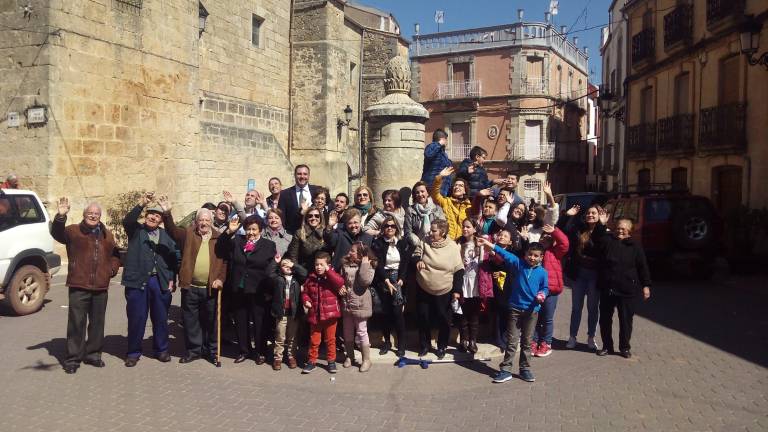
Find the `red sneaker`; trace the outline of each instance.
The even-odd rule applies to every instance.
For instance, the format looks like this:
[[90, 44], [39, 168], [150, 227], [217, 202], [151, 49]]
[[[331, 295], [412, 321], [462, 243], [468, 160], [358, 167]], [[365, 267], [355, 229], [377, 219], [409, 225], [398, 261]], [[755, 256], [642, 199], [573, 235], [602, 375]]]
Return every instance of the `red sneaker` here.
[[551, 355], [552, 351], [552, 349], [550, 345], [545, 342], [542, 342], [539, 346], [539, 347], [536, 354], [537, 357], [545, 357]]
[[538, 356], [539, 346], [538, 347], [538, 342], [534, 341], [532, 341], [530, 350], [533, 356]]

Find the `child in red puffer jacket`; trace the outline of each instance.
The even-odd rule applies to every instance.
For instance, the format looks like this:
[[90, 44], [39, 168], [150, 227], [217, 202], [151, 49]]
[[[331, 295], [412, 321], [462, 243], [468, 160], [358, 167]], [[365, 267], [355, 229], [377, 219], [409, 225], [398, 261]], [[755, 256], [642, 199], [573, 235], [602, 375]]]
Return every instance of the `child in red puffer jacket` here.
[[569, 248], [569, 242], [567, 236], [559, 229], [550, 225], [543, 225], [543, 233], [539, 241], [545, 248], [545, 254], [543, 260], [543, 266], [548, 274], [549, 293], [540, 310], [533, 338], [531, 350], [535, 357], [548, 357], [552, 352], [551, 346], [554, 326], [554, 317], [558, 298], [564, 287], [561, 262]]
[[341, 317], [341, 311], [338, 296], [339, 289], [344, 286], [344, 278], [330, 267], [331, 257], [327, 252], [318, 252], [315, 256], [314, 272], [310, 274], [305, 283], [302, 299], [310, 329], [309, 359], [307, 364], [301, 372], [305, 374], [312, 372], [316, 367], [321, 339], [325, 342], [327, 351], [328, 372], [336, 374], [336, 337], [337, 320]]

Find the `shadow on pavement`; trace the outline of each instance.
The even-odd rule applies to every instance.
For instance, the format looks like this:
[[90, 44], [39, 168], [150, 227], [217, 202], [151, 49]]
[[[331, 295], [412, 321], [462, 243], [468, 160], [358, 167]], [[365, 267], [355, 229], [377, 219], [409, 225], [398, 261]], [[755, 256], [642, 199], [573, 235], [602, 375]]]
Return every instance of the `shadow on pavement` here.
[[665, 281], [652, 290], [651, 300], [637, 308], [637, 315], [684, 334], [761, 366], [768, 367], [768, 315], [765, 310], [768, 305], [768, 280], [764, 277], [752, 277], [748, 278], [734, 277], [724, 282], [703, 282], [699, 283], [677, 280], [672, 283]]

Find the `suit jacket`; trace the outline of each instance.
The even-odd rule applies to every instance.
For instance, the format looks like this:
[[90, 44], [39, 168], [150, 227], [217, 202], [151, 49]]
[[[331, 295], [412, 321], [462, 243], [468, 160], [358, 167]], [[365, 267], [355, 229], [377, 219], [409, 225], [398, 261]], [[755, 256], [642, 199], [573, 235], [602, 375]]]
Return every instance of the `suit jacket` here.
[[246, 241], [244, 236], [237, 235], [233, 237], [226, 233], [218, 237], [216, 248], [219, 255], [224, 257], [231, 264], [230, 275], [230, 287], [235, 291], [241, 291], [246, 294], [256, 294], [262, 302], [267, 296], [272, 294], [272, 279], [277, 267], [275, 256], [277, 252], [275, 244], [262, 236], [256, 243], [254, 251], [248, 254], [243, 251]]
[[[296, 194], [295, 184], [294, 186], [281, 190], [278, 202], [278, 208], [282, 211], [284, 218], [284, 227], [287, 232], [292, 235], [300, 228], [302, 221], [301, 209]], [[311, 204], [311, 198], [315, 196], [318, 193], [319, 187], [315, 185], [308, 185], [311, 197], [307, 197]]]

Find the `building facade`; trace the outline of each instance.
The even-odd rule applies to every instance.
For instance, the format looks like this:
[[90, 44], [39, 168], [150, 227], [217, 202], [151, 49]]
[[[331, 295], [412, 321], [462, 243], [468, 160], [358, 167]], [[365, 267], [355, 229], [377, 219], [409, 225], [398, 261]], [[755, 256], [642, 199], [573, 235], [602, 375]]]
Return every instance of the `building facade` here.
[[739, 36], [746, 22], [757, 23], [754, 36], [764, 51], [768, 44], [768, 2], [761, 0], [730, 1], [704, 0], [681, 2], [670, 0], [637, 0], [628, 2], [624, 9], [628, 25], [629, 74], [627, 78], [627, 181], [642, 189], [660, 183], [709, 197], [724, 216], [741, 205], [760, 209], [768, 205], [768, 193], [761, 185], [768, 171], [768, 139], [760, 128], [768, 117], [768, 74], [762, 66], [750, 66], [746, 55], [742, 54]]
[[600, 107], [603, 114], [601, 118], [596, 163], [598, 190], [612, 192], [622, 190], [626, 182], [624, 174], [624, 157], [626, 98], [625, 82], [627, 71], [627, 23], [623, 16], [623, 10], [626, 0], [613, 0], [609, 8], [609, 26], [603, 28], [601, 36], [602, 76], [602, 83], [600, 87]]
[[427, 108], [431, 116], [426, 126], [427, 136], [440, 127], [448, 133], [448, 154], [457, 162], [467, 157], [471, 146], [479, 145], [488, 151], [487, 167], [491, 176], [498, 176], [510, 171], [520, 174], [520, 190], [524, 195], [540, 200], [542, 183], [550, 176], [556, 191], [583, 190], [586, 186], [587, 147], [585, 141], [586, 125], [582, 120], [586, 106], [588, 64], [586, 53], [576, 45], [577, 40], [569, 40], [549, 23], [520, 22], [515, 24], [415, 36], [410, 50], [414, 80], [413, 98]]

